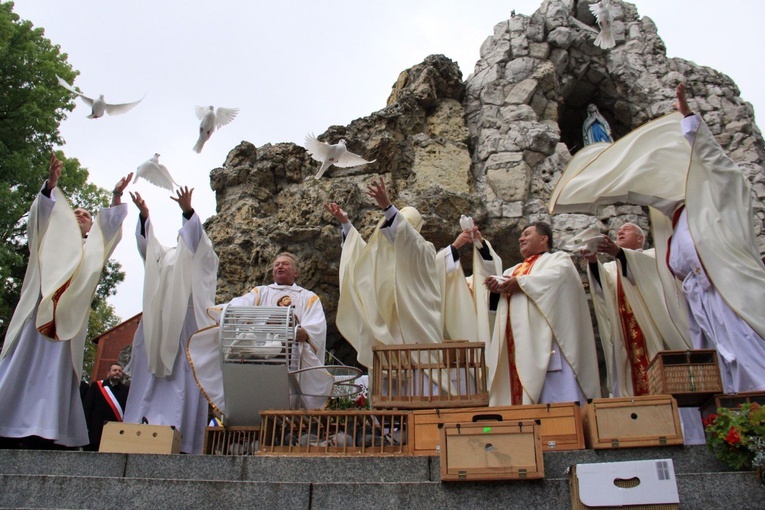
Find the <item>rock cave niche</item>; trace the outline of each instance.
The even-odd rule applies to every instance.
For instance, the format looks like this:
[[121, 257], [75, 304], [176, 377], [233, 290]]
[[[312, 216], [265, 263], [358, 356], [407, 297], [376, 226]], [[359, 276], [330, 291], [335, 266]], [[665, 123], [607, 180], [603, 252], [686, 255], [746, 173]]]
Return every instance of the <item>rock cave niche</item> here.
[[[596, 105], [601, 115], [608, 121], [614, 140], [618, 140], [622, 136], [630, 132], [631, 127], [618, 119], [615, 110], [618, 98], [609, 96], [605, 89], [614, 90], [613, 86], [602, 88], [588, 80], [580, 79], [572, 88], [568, 95], [564, 96], [559, 109], [558, 122], [561, 134], [561, 142], [565, 144], [572, 155], [583, 147], [583, 136], [582, 127], [587, 116], [587, 107], [591, 104]], [[605, 80], [600, 83], [611, 82], [611, 80]]]

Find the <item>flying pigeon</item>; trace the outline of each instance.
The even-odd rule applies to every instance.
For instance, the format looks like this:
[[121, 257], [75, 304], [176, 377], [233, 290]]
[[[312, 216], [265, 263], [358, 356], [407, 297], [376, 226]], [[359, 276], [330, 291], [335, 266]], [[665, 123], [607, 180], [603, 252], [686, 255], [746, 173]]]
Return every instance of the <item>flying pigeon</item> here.
[[[472, 217], [461, 215], [459, 223], [460, 223], [460, 227], [463, 231], [473, 229], [475, 225]], [[476, 248], [481, 248], [482, 246], [481, 242], [474, 238], [472, 231], [471, 233], [471, 240]]]
[[615, 43], [612, 31], [612, 23], [616, 17], [621, 13], [621, 9], [615, 5], [611, 5], [610, 0], [601, 0], [600, 2], [590, 5], [590, 10], [595, 17], [601, 30], [593, 43], [603, 49], [609, 49], [615, 46]]
[[197, 118], [201, 120], [199, 131], [199, 137], [193, 148], [195, 152], [200, 153], [204, 145], [209, 139], [215, 130], [231, 122], [239, 112], [239, 108], [228, 108], [218, 107], [216, 111], [213, 106], [206, 107], [196, 106], [195, 111]]
[[92, 111], [88, 118], [94, 119], [102, 117], [106, 112], [110, 115], [119, 115], [127, 112], [141, 102], [143, 98], [135, 102], [120, 104], [110, 104], [105, 102], [104, 95], [100, 95], [97, 99], [93, 99], [83, 94], [76, 90], [67, 82], [60, 77], [56, 76], [60, 85], [79, 96], [85, 103], [91, 107]]
[[149, 182], [159, 187], [173, 191], [173, 185], [179, 186], [172, 178], [169, 172], [165, 166], [159, 163], [158, 159], [161, 154], [155, 153], [151, 158], [140, 165], [137, 169], [134, 181], [135, 184], [140, 176]]
[[377, 160], [368, 161], [359, 156], [346, 150], [346, 141], [342, 138], [337, 144], [331, 145], [320, 141], [312, 134], [308, 134], [305, 139], [305, 147], [309, 154], [313, 159], [322, 163], [321, 167], [315, 177], [317, 179], [321, 178], [330, 165], [332, 165], [343, 168], [352, 167], [372, 163]]

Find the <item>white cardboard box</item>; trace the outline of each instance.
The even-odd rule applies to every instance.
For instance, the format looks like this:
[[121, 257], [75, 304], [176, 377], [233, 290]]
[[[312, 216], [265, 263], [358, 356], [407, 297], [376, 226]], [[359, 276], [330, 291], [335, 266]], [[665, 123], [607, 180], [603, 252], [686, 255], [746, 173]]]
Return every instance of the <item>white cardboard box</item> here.
[[605, 463], [581, 464], [573, 466], [571, 471], [572, 501], [574, 508], [623, 507], [632, 507], [654, 505], [679, 504], [679, 498], [672, 459], [657, 459], [640, 461]]

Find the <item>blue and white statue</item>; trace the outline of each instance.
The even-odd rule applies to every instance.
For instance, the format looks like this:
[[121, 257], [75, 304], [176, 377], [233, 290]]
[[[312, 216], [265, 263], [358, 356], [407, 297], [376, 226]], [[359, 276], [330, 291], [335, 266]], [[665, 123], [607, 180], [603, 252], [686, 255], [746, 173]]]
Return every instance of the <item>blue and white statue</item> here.
[[599, 112], [597, 106], [593, 104], [589, 104], [587, 108], [588, 114], [583, 125], [583, 142], [585, 146], [598, 142], [603, 142], [612, 143], [613, 141], [610, 127], [607, 121]]

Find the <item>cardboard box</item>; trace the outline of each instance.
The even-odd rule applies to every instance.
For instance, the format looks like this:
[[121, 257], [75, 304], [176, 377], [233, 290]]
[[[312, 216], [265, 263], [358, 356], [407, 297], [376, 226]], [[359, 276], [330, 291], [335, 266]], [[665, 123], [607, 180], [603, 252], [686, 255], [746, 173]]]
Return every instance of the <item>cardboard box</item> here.
[[505, 422], [495, 422], [446, 424], [441, 430], [441, 447], [440, 451], [441, 477], [442, 481], [511, 480], [518, 479], [535, 479], [544, 478], [544, 467], [538, 423], [531, 421], [523, 421], [512, 424]]
[[441, 344], [383, 345], [373, 347], [373, 363], [371, 387], [371, 400], [374, 408], [403, 409], [425, 409], [488, 406], [487, 376], [483, 342], [446, 341]]
[[638, 461], [606, 463], [580, 464], [571, 467], [569, 480], [571, 489], [572, 509], [577, 510], [596, 508], [627, 508], [633, 510], [679, 509], [679, 498], [672, 459]]
[[173, 426], [167, 426], [114, 422], [107, 422], [104, 427], [99, 450], [100, 452], [127, 453], [174, 454], [180, 453], [181, 443], [181, 435]]
[[413, 427], [412, 442], [412, 454], [417, 455], [439, 455], [440, 430], [445, 424], [477, 422], [487, 420], [492, 420], [513, 423], [526, 420], [538, 420], [540, 424], [540, 432], [543, 451], [568, 450], [581, 450], [585, 448], [585, 443], [581, 420], [581, 411], [578, 402], [513, 406], [431, 410], [417, 410], [412, 412]]
[[670, 395], [651, 395], [647, 396], [603, 399], [594, 399], [584, 406], [582, 417], [587, 447], [595, 449], [605, 449], [629, 447], [645, 447], [683, 444], [683, 435], [676, 401]]
[[704, 350], [672, 351], [659, 351], [651, 362], [647, 370], [649, 393], [653, 395], [672, 395], [681, 407], [698, 407], [702, 405], [714, 394], [722, 393], [723, 389], [717, 359], [717, 353], [713, 348]]

